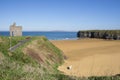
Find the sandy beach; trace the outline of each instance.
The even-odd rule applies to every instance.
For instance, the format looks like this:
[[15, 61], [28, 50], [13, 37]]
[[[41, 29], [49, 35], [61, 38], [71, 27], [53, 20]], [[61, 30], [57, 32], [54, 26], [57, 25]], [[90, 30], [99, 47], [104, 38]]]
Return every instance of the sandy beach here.
[[[107, 76], [111, 75], [120, 74], [120, 45], [120, 41], [114, 40], [107, 40], [91, 39], [82, 39], [80, 40], [65, 40], [51, 41], [54, 45], [63, 51], [67, 58], [65, 61], [65, 63], [63, 65], [59, 66], [58, 70], [62, 71], [64, 74], [69, 75], [82, 77], [80, 76], [103, 76], [107, 75]], [[72, 67], [69, 71], [67, 68], [68, 66], [72, 66]]]

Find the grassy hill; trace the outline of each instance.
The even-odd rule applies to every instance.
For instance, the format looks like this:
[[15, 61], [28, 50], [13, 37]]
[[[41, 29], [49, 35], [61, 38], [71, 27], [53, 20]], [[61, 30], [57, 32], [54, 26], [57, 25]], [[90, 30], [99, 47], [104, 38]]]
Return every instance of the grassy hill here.
[[[61, 51], [57, 48], [44, 37], [31, 37], [31, 40], [30, 40], [13, 51], [12, 52], [7, 49], [9, 49], [10, 41], [8, 37], [0, 37], [0, 80], [58, 80], [62, 74], [61, 75], [57, 68], [62, 62], [63, 64], [63, 58], [62, 51]], [[24, 40], [27, 38], [25, 37], [12, 37], [11, 40], [11, 44], [12, 46], [16, 45], [19, 41]]]

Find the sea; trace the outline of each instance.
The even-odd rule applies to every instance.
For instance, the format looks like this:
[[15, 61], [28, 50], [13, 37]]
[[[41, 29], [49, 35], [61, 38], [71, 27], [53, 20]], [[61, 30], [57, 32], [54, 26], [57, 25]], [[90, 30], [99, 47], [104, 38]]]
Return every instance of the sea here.
[[[77, 32], [71, 32], [59, 31], [61, 32], [57, 31], [23, 31], [22, 34], [24, 36], [44, 36], [48, 38], [50, 40], [72, 40], [77, 39]], [[10, 36], [10, 35], [9, 31], [0, 31], [0, 36]]]

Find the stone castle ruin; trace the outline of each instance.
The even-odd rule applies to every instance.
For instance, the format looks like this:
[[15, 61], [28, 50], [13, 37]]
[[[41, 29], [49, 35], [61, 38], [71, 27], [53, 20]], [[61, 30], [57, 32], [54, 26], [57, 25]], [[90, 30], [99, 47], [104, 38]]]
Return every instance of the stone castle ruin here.
[[10, 26], [10, 36], [22, 36], [22, 26], [16, 26], [16, 23], [12, 23], [14, 24]]

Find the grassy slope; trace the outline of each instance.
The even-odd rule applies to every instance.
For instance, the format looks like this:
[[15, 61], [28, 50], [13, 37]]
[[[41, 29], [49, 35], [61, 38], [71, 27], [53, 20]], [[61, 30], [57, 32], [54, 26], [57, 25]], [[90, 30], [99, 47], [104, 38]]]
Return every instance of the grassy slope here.
[[[59, 73], [61, 73], [57, 70], [57, 66], [61, 64], [63, 61], [62, 52], [48, 41], [45, 37], [32, 37], [32, 39], [31, 40], [20, 47], [18, 48], [13, 52], [8, 51], [9, 47], [9, 38], [7, 37], [0, 37], [0, 80], [24, 80], [22, 79], [27, 80], [58, 80], [58, 79], [60, 75]], [[18, 43], [18, 41], [23, 40], [26, 38], [24, 37], [12, 37], [12, 46]]]
[[[78, 78], [66, 76], [60, 73], [57, 69], [58, 66], [63, 63], [63, 57], [62, 52], [51, 43], [44, 37], [32, 37], [32, 39], [31, 40], [20, 47], [18, 48], [13, 52], [8, 51], [9, 47], [9, 38], [7, 37], [0, 37], [0, 80], [75, 80], [102, 80], [119, 80], [119, 77], [98, 77], [82, 78]], [[27, 37], [12, 37], [12, 46], [17, 44], [19, 40], [23, 40]]]

